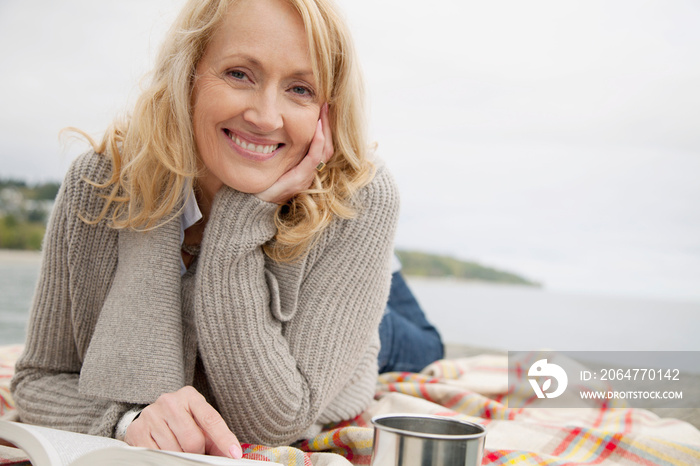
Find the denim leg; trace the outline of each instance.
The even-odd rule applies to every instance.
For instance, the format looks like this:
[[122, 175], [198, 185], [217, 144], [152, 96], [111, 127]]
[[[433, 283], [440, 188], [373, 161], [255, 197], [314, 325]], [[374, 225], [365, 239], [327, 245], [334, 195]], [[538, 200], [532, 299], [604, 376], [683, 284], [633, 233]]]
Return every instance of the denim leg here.
[[390, 294], [386, 310], [379, 327], [381, 346], [378, 358], [380, 373], [392, 371], [399, 371], [418, 372], [434, 361], [443, 358], [444, 354], [443, 346], [439, 333], [427, 320], [424, 313], [403, 278], [400, 272], [395, 272], [392, 277]]

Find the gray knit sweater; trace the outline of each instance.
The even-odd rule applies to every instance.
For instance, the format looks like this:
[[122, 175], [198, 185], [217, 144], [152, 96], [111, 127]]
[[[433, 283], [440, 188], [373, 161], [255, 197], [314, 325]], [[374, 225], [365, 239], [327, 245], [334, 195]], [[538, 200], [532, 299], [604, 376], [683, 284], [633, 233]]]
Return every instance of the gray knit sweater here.
[[314, 425], [352, 418], [366, 408], [374, 394], [379, 344], [377, 328], [388, 296], [393, 236], [398, 216], [398, 195], [392, 179], [383, 166], [357, 197], [358, 215], [352, 220], [335, 219], [304, 259], [291, 264], [274, 263], [263, 254], [261, 246], [275, 235], [273, 216], [275, 205], [225, 187], [216, 195], [196, 265], [180, 277], [180, 229], [177, 219], [149, 232], [110, 229], [105, 222], [88, 226], [78, 216], [94, 217], [105, 202], [85, 180], [104, 180], [112, 170], [108, 158], [90, 152], [74, 161], [59, 192], [44, 242], [43, 260], [29, 324], [25, 352], [18, 361], [12, 387], [21, 421], [110, 437], [119, 419], [129, 408], [154, 402], [159, 395], [191, 384], [206, 396], [242, 442], [276, 445], [288, 444], [302, 437]]

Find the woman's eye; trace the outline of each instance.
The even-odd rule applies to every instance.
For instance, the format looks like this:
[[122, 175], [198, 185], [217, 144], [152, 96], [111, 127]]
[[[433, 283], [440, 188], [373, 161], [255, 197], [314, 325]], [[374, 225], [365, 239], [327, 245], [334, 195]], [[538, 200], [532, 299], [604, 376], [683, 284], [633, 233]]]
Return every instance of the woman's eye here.
[[246, 78], [245, 72], [234, 70], [228, 72], [229, 76], [230, 76], [235, 79], [241, 80]]
[[308, 88], [303, 86], [293, 86], [291, 89], [293, 93], [302, 96], [312, 96], [313, 92]]

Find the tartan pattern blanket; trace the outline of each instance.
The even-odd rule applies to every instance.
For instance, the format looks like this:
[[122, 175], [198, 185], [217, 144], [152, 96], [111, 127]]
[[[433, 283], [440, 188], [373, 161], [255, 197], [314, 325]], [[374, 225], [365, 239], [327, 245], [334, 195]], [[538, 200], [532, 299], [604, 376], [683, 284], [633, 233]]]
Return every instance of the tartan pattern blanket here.
[[[507, 361], [505, 356], [483, 355], [470, 358], [437, 361], [420, 373], [389, 373], [379, 376], [375, 400], [369, 408], [355, 419], [328, 427], [319, 435], [289, 447], [272, 447], [244, 444], [244, 456], [251, 459], [274, 461], [287, 465], [370, 465], [373, 431], [370, 420], [373, 416], [393, 412], [435, 414], [460, 418], [485, 425], [487, 433], [483, 465], [547, 465], [551, 466], [600, 465], [687, 465], [700, 464], [700, 431], [687, 423], [672, 419], [662, 419], [649, 411], [629, 408], [536, 408], [536, 401], [525, 408], [508, 408], [508, 403], [516, 394], [508, 394]], [[15, 360], [22, 346], [0, 347], [0, 415], [7, 415], [14, 408], [8, 387]]]

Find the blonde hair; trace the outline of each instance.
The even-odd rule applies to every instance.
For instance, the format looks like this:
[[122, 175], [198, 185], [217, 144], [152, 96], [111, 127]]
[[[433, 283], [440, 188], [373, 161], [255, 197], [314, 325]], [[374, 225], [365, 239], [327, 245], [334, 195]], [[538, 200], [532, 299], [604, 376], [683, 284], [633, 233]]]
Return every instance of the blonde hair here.
[[[228, 8], [235, 0], [189, 0], [165, 38], [151, 75], [150, 83], [137, 100], [131, 116], [113, 121], [99, 144], [91, 141], [95, 151], [110, 156], [113, 168], [111, 177], [103, 183], [92, 182], [96, 187], [107, 189], [106, 203], [97, 218], [86, 220], [93, 224], [107, 218], [113, 228], [152, 229], [173, 218], [172, 214], [179, 209], [197, 174], [197, 153], [192, 125], [191, 95], [196, 67]], [[334, 217], [351, 218], [355, 213], [352, 196], [373, 177], [373, 166], [369, 159], [365, 133], [364, 93], [362, 80], [349, 33], [331, 0], [288, 0], [300, 14], [307, 34], [314, 73], [321, 92], [328, 103], [334, 150], [325, 170], [316, 176], [312, 186], [278, 208], [275, 215], [277, 231], [273, 241], [263, 246], [265, 253], [274, 260], [288, 262], [299, 258], [310, 248]]]

